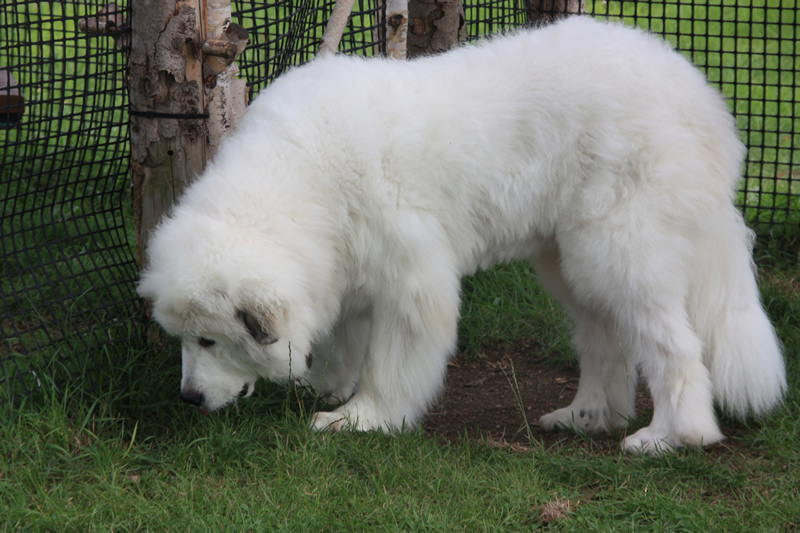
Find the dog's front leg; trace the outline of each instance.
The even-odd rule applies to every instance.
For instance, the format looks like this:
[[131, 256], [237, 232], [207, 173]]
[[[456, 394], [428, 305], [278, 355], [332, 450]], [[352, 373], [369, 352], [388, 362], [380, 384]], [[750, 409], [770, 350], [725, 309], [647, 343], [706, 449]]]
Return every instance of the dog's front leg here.
[[376, 302], [373, 307], [372, 326], [356, 394], [349, 401], [332, 412], [318, 412], [313, 416], [311, 425], [314, 429], [333, 431], [349, 429], [364, 430], [381, 429], [389, 433], [413, 426], [436, 400], [443, 387], [447, 361], [455, 348], [457, 319], [459, 306], [458, 279], [454, 277], [439, 284], [431, 283], [407, 295], [387, 294], [387, 298]]

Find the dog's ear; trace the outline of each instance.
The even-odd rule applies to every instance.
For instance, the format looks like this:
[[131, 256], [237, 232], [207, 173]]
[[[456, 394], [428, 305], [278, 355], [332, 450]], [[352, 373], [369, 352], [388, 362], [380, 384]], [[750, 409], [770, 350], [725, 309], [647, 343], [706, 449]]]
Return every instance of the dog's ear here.
[[259, 344], [266, 345], [275, 343], [278, 339], [272, 335], [271, 335], [254, 314], [243, 308], [238, 308], [236, 311], [236, 315], [239, 320], [242, 321], [249, 333]]

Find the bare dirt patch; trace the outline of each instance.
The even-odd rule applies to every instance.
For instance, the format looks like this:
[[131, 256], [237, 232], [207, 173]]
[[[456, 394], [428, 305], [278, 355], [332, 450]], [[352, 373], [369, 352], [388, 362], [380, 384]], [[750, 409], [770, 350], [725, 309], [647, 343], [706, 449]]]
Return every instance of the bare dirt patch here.
[[[541, 346], [524, 345], [508, 349], [486, 350], [484, 357], [470, 359], [460, 356], [449, 364], [446, 391], [438, 406], [432, 408], [422, 424], [428, 435], [449, 442], [467, 439], [484, 441], [491, 446], [509, 448], [513, 451], [526, 451], [541, 447], [565, 446], [590, 450], [594, 453], [619, 453], [619, 444], [625, 433], [591, 435], [588, 439], [565, 431], [547, 432], [542, 430], [538, 422], [539, 417], [555, 409], [567, 406], [572, 400], [577, 389], [579, 376], [578, 370], [567, 365], [544, 361], [535, 355]], [[646, 388], [641, 386], [637, 395], [637, 419], [629, 431], [637, 429], [648, 423], [652, 414], [652, 401]], [[722, 430], [730, 439], [708, 449], [714, 454], [743, 446], [735, 437], [747, 430], [739, 427], [727, 427]], [[525, 424], [526, 418], [530, 431], [529, 435]], [[524, 409], [525, 417], [520, 406], [520, 398]]]
[[[508, 446], [521, 451], [538, 442], [551, 445], [574, 436], [566, 432], [544, 432], [538, 424], [539, 417], [555, 409], [567, 406], [572, 400], [577, 389], [579, 373], [567, 365], [549, 364], [532, 354], [540, 347], [523, 346], [510, 349], [495, 349], [484, 352], [483, 357], [470, 359], [460, 356], [449, 364], [446, 391], [438, 406], [430, 410], [422, 425], [429, 435], [452, 441], [465, 438], [482, 439], [495, 446]], [[608, 437], [600, 436], [600, 441], [609, 441]], [[637, 409], [642, 411], [644, 405]]]

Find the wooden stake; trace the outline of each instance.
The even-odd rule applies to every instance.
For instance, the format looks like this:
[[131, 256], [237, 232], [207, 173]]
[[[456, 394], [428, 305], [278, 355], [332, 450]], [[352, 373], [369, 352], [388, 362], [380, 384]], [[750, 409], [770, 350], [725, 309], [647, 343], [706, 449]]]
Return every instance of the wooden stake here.
[[[247, 92], [245, 81], [237, 78], [238, 70], [233, 61], [247, 44], [247, 32], [230, 22], [230, 0], [189, 0], [145, 1], [131, 2], [132, 35], [129, 68], [130, 116], [131, 123], [133, 199], [137, 241], [137, 258], [141, 267], [145, 266], [148, 239], [152, 231], [190, 183], [204, 171], [206, 162], [228, 131], [232, 129], [246, 108]], [[205, 41], [207, 32], [212, 39]], [[204, 48], [209, 54], [204, 59]]]
[[137, 238], [137, 256], [140, 265], [144, 266], [148, 238], [163, 214], [167, 213], [179, 195], [204, 170], [207, 153], [207, 133], [204, 117], [204, 95], [202, 73], [199, 0], [137, 1], [131, 3], [132, 38], [129, 71], [133, 198]]

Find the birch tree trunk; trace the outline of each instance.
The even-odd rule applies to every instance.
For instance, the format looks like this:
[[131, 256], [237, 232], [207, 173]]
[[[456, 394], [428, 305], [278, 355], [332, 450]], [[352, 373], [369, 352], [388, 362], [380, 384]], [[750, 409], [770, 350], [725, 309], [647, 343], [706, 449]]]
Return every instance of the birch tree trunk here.
[[239, 26], [231, 23], [231, 13], [230, 0], [206, 0], [204, 53], [207, 54], [203, 62], [203, 74], [208, 104], [207, 108], [209, 115], [208, 126], [208, 156], [212, 159], [222, 140], [235, 127], [247, 108], [248, 90], [245, 79], [239, 78], [239, 67], [232, 61], [244, 51], [248, 41], [247, 32]]
[[203, 0], [136, 0], [131, 5], [132, 40], [129, 67], [130, 118], [131, 125], [133, 202], [137, 237], [137, 256], [140, 266], [144, 265], [149, 234], [185, 188], [204, 169], [207, 153], [207, 132], [204, 119], [204, 93], [202, 76], [200, 20], [198, 3]]
[[318, 52], [316, 57], [322, 57], [335, 54], [337, 50], [347, 24], [351, 15], [355, 0], [336, 0], [331, 16], [326, 25]]
[[407, 55], [408, 21], [409, 19], [409, 0], [387, 0], [385, 9], [386, 13], [386, 56], [396, 59], [405, 59]]

